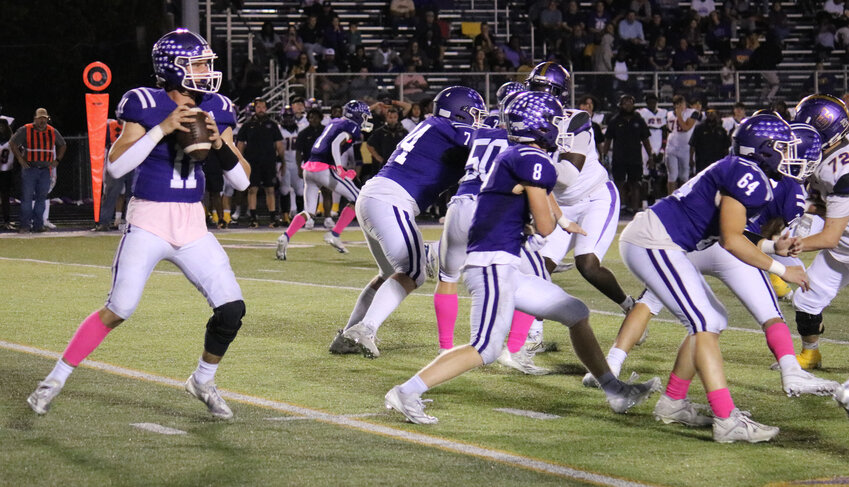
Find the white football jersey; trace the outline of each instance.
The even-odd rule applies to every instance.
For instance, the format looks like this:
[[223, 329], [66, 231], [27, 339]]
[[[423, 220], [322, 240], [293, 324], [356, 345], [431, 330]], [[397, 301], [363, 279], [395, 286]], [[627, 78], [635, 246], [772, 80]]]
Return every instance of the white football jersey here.
[[[601, 165], [594, 138], [593, 130], [591, 129], [579, 133], [574, 138], [572, 145], [572, 153], [578, 153], [585, 156], [585, 161], [577, 179], [571, 185], [566, 186], [559, 177], [552, 193], [559, 206], [571, 206], [582, 200], [591, 193], [600, 185], [606, 183], [609, 179], [606, 169]], [[558, 167], [561, 164], [572, 164], [567, 161], [560, 161], [561, 152], [556, 150], [553, 157], [559, 176], [561, 172]]]
[[[695, 127], [695, 123], [689, 130], [685, 130], [679, 125], [678, 120], [673, 110], [669, 110], [667, 116], [667, 122], [669, 134], [667, 141], [667, 147], [673, 147], [677, 148], [682, 147], [687, 147], [691, 136]], [[690, 119], [697, 112], [691, 108], [685, 108], [682, 114], [682, 119], [686, 121]]]
[[10, 141], [0, 144], [0, 172], [4, 172], [13, 170], [15, 161], [14, 155], [10, 147]]
[[296, 162], [296, 151], [295, 146], [299, 130], [297, 127], [292, 131], [286, 129], [280, 124], [280, 129], [284, 151], [285, 162], [295, 164]]
[[732, 116], [722, 117], [722, 125], [723, 127], [729, 135], [733, 135], [734, 130], [736, 129], [740, 122], [739, 122]]
[[[824, 157], [822, 162], [814, 174], [810, 179], [811, 187], [819, 192], [826, 203], [826, 218], [840, 218], [849, 216], [849, 140], [844, 139], [828, 156]], [[832, 256], [839, 261], [849, 264], [849, 226], [846, 227], [836, 248], [829, 251]]]
[[[656, 112], [653, 112], [646, 107], [637, 110], [637, 112], [645, 121], [649, 128], [649, 138], [653, 153], [656, 154], [660, 153], [663, 141], [663, 128], [667, 122], [668, 110], [658, 107]], [[643, 152], [645, 152], [645, 148], [642, 148]]]

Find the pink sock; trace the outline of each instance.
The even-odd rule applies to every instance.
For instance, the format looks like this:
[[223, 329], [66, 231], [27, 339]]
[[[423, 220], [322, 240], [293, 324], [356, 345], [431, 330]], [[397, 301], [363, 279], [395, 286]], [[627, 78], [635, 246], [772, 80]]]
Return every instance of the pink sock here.
[[103, 324], [99, 316], [99, 312], [95, 311], [84, 320], [80, 325], [72, 338], [63, 354], [64, 361], [75, 367], [91, 353], [95, 350], [111, 330]]
[[356, 214], [354, 209], [349, 206], [345, 206], [340, 215], [332, 231], [333, 234], [338, 237], [341, 233], [351, 222], [355, 218]]
[[527, 339], [529, 330], [534, 320], [534, 317], [515, 309], [514, 312], [511, 327], [507, 341], [508, 350], [510, 353], [514, 353], [518, 352]]
[[295, 233], [301, 229], [305, 225], [306, 220], [302, 213], [298, 213], [292, 220], [287, 229], [286, 233], [287, 237], [291, 240]]
[[434, 294], [434, 306], [436, 314], [439, 344], [441, 349], [449, 349], [453, 348], [453, 337], [454, 329], [458, 313], [458, 296], [455, 294]]
[[712, 410], [715, 416], [719, 418], [728, 418], [735, 407], [729, 391], [726, 387], [718, 390], [711, 391], [707, 393], [707, 397]]
[[691, 381], [682, 379], [671, 372], [665, 393], [670, 399], [676, 400], [685, 399], [690, 385]]
[[769, 347], [777, 360], [786, 355], [795, 355], [795, 352], [791, 335], [788, 326], [783, 322], [779, 322], [772, 325], [765, 330], [766, 340]]

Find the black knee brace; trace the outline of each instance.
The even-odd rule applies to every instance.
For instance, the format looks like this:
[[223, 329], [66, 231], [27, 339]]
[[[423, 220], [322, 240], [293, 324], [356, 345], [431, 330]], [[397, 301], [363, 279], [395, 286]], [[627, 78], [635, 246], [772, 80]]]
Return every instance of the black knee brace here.
[[802, 336], [821, 335], [824, 331], [824, 327], [822, 324], [822, 313], [816, 315], [810, 314], [800, 311], [796, 311], [796, 321], [798, 333]]
[[235, 338], [242, 324], [241, 319], [245, 314], [246, 310], [244, 301], [239, 300], [226, 303], [214, 309], [213, 316], [209, 319], [205, 336], [205, 342], [204, 347], [206, 351], [214, 355], [223, 356], [229, 345]]

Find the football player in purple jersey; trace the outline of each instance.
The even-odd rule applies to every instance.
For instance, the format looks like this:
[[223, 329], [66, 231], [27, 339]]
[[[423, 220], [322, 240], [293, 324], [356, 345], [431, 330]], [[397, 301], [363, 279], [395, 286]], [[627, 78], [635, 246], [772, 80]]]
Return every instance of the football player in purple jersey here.
[[[575, 351], [582, 362], [600, 377], [611, 408], [618, 413], [623, 413], [649, 396], [660, 383], [659, 377], [642, 384], [626, 384], [612, 377], [589, 323], [589, 310], [583, 302], [569, 295], [558, 286], [539, 277], [518, 272], [520, 250], [528, 238], [540, 242], [554, 230], [560, 211], [550, 203], [549, 195], [556, 181], [556, 172], [547, 152], [554, 150], [558, 131], [558, 118], [562, 116], [562, 107], [555, 97], [547, 93], [529, 92], [520, 94], [506, 107], [507, 131], [514, 145], [503, 150], [495, 159], [494, 167], [481, 188], [469, 233], [468, 254], [464, 269], [464, 280], [472, 295], [470, 343], [445, 352], [403, 384], [394, 387], [385, 395], [385, 407], [401, 412], [411, 423], [434, 424], [438, 419], [425, 413], [421, 395], [428, 390], [481, 365], [492, 363], [498, 356], [510, 326], [514, 309], [562, 323], [568, 327]], [[525, 229], [532, 217], [538, 233], [526, 237]]]
[[[685, 253], [703, 249], [717, 242], [732, 255], [750, 266], [776, 274], [808, 290], [808, 277], [801, 267], [786, 267], [767, 255], [744, 235], [747, 222], [762, 212], [775, 198], [771, 181], [799, 175], [792, 167], [794, 150], [799, 141], [788, 124], [775, 114], [758, 114], [744, 121], [735, 133], [732, 155], [717, 161], [672, 194], [637, 215], [620, 235], [620, 252], [626, 265], [687, 328], [688, 334], [681, 346], [665, 392], [670, 400], [686, 402], [690, 382], [697, 373], [702, 380], [713, 415], [713, 439], [719, 442], [749, 441], [754, 442], [768, 441], [778, 434], [778, 428], [757, 423], [747, 414], [736, 408], [726, 383], [719, 343], [719, 334], [727, 327], [727, 314], [694, 264]], [[794, 239], [784, 239], [775, 249], [784, 253], [798, 241]], [[770, 346], [786, 347], [786, 343], [772, 340], [769, 329], [766, 335]], [[783, 349], [775, 355], [785, 356]]]
[[425, 279], [425, 255], [424, 242], [415, 221], [417, 215], [433, 203], [437, 196], [459, 180], [463, 173], [473, 132], [482, 122], [485, 106], [482, 97], [470, 87], [454, 86], [442, 90], [434, 99], [433, 116], [423, 121], [404, 138], [375, 177], [365, 184], [356, 205], [358, 220], [370, 250], [379, 268], [379, 274], [362, 290], [344, 330], [340, 330], [330, 347], [332, 353], [352, 353], [361, 352], [367, 357], [376, 357], [380, 354], [375, 343], [375, 334], [384, 321], [412, 291], [422, 285]]
[[286, 260], [288, 245], [291, 239], [311, 218], [316, 210], [320, 188], [327, 188], [347, 199], [349, 203], [342, 211], [334, 227], [324, 234], [324, 241], [341, 253], [349, 252], [340, 239], [341, 233], [355, 217], [354, 205], [359, 194], [359, 190], [354, 183], [355, 172], [344, 168], [341, 155], [350, 148], [354, 142], [361, 138], [361, 132], [369, 132], [372, 128], [370, 107], [364, 102], [351, 100], [342, 109], [342, 117], [331, 119], [314, 143], [308, 160], [302, 164], [304, 184], [304, 211], [294, 217], [287, 230], [278, 238], [276, 254], [278, 260]]
[[228, 419], [234, 415], [215, 388], [214, 375], [221, 359], [241, 327], [245, 304], [227, 255], [213, 235], [207, 230], [203, 205], [204, 177], [200, 161], [192, 161], [176, 143], [174, 132], [190, 130], [182, 125], [195, 119], [195, 107], [206, 112], [211, 146], [210, 155], [219, 161], [225, 179], [241, 191], [249, 186], [249, 165], [234, 146], [233, 131], [236, 121], [232, 101], [217, 93], [222, 74], [213, 70], [214, 53], [203, 38], [185, 29], [179, 29], [159, 38], [151, 53], [159, 89], [142, 87], [127, 91], [117, 107], [117, 117], [125, 122], [122, 133], [109, 152], [108, 171], [115, 179], [134, 170], [133, 196], [127, 212], [128, 224], [114, 259], [112, 286], [105, 305], [83, 320], [55, 367], [26, 401], [37, 414], [45, 414], [75, 367], [99, 346], [107, 334], [131, 316], [139, 303], [145, 284], [158, 262], [168, 259], [204, 294], [214, 313], [207, 323], [203, 349], [197, 368], [186, 381], [185, 390], [206, 404], [211, 414], [217, 418]]
[[[738, 297], [765, 333], [767, 344], [778, 362], [784, 391], [790, 396], [802, 394], [830, 395], [837, 386], [837, 382], [820, 379], [801, 369], [794, 355], [791, 336], [766, 273], [742, 262], [715, 243], [705, 249], [686, 253], [687, 257], [702, 274], [718, 278]], [[806, 210], [806, 193], [801, 184], [816, 168], [821, 160], [821, 144], [819, 134], [811, 127], [804, 124], [792, 124], [793, 133], [800, 140], [792, 173], [799, 174], [795, 178], [785, 177], [780, 181], [771, 181], [774, 198], [758, 216], [747, 224], [747, 235], [769, 254], [784, 245], [771, 240], [762, 239], [761, 234], [771, 237], [783, 226], [795, 225]], [[625, 358], [642, 335], [651, 317], [661, 311], [663, 305], [651, 291], [646, 290], [623, 322], [607, 360], [613, 372], [618, 376]], [[713, 424], [711, 420], [685, 399], [675, 400], [664, 394], [655, 408], [655, 417], [667, 423], [675, 422], [695, 426]], [[787, 266], [802, 265], [799, 259], [774, 257]], [[591, 373], [584, 377], [584, 385], [595, 386]]]

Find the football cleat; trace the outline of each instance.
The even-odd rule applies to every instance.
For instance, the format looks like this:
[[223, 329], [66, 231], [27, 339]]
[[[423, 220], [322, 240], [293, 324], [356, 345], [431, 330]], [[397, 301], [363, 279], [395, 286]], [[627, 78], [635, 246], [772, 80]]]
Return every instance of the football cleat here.
[[832, 396], [839, 386], [837, 382], [819, 378], [804, 370], [792, 370], [794, 371], [782, 372], [782, 383], [783, 389], [788, 397], [798, 396], [802, 394], [809, 394], [823, 396]]
[[287, 250], [289, 241], [289, 237], [285, 232], [278, 237], [277, 241], [276, 256], [277, 260], [286, 260], [287, 256]]
[[693, 427], [710, 426], [713, 422], [713, 417], [702, 413], [710, 409], [706, 406], [692, 403], [687, 398], [675, 400], [664, 394], [662, 394], [655, 407], [653, 412], [655, 420], [661, 421], [665, 424], [678, 423]]
[[817, 349], [803, 349], [796, 357], [802, 369], [809, 370], [818, 369], [822, 367], [822, 359], [820, 351]]
[[556, 342], [549, 342], [543, 341], [543, 336], [541, 332], [534, 334], [529, 334], [526, 340], [525, 345], [529, 353], [532, 355], [543, 353], [558, 351], [558, 346]]
[[343, 331], [342, 338], [348, 346], [355, 347], [367, 358], [376, 358], [381, 355], [377, 346], [377, 340], [374, 331], [367, 327], [364, 323], [360, 322]]
[[47, 380], [39, 383], [35, 391], [27, 397], [27, 402], [33, 411], [40, 415], [46, 414], [50, 408], [51, 402], [60, 393], [62, 387], [57, 380]]
[[339, 236], [334, 235], [329, 231], [324, 234], [324, 241], [330, 245], [334, 248], [340, 253], [347, 253], [349, 252], [342, 242]]
[[195, 397], [205, 404], [212, 415], [217, 418], [222, 419], [231, 419], [234, 415], [218, 392], [216, 386], [212, 380], [204, 384], [197, 383], [193, 373], [186, 382], [185, 387], [186, 392]]
[[500, 364], [517, 370], [525, 374], [532, 375], [546, 375], [551, 373], [551, 370], [536, 366], [533, 361], [533, 354], [528, 352], [527, 348], [523, 345], [517, 353], [510, 353], [506, 347], [502, 349], [501, 353], [497, 360]]
[[768, 441], [775, 437], [779, 432], [779, 428], [758, 423], [751, 419], [751, 414], [745, 411], [741, 411], [735, 407], [728, 418], [714, 418], [713, 423], [713, 435], [714, 441], [721, 443], [731, 443], [737, 441], [745, 441], [751, 443], [755, 443]]
[[849, 381], [837, 386], [833, 394], [833, 398], [846, 410], [847, 414], [849, 414]]
[[395, 386], [386, 394], [384, 403], [386, 408], [390, 410], [393, 409], [403, 414], [409, 422], [420, 424], [434, 424], [438, 422], [437, 418], [426, 414], [424, 411], [424, 403], [419, 394], [406, 394], [402, 393], [399, 386]]
[[330, 229], [334, 228], [335, 224], [333, 217], [328, 217], [324, 218], [323, 223], [324, 228], [329, 230]]
[[303, 228], [306, 230], [311, 230], [315, 227], [315, 222], [313, 218], [309, 217], [308, 218], [305, 222]]
[[600, 388], [600, 385], [594, 376], [589, 372], [587, 372], [582, 379], [582, 386], [590, 388]]
[[57, 228], [55, 224], [54, 224], [48, 220], [46, 220], [43, 222], [43, 226], [47, 228], [52, 230]]
[[574, 268], [575, 264], [571, 262], [566, 262], [568, 263], [561, 263], [557, 264], [552, 273], [560, 273], [568, 271]]
[[260, 226], [256, 217], [251, 217], [249, 224], [249, 227], [252, 228], [257, 228]]
[[438, 278], [439, 263], [438, 250], [438, 241], [433, 243], [424, 243], [424, 247], [426, 260], [426, 264], [425, 268], [427, 277], [429, 279], [434, 279]]
[[351, 354], [360, 353], [360, 347], [355, 345], [350, 345], [348, 341], [343, 338], [343, 331], [345, 330], [340, 329], [329, 347], [329, 351], [334, 354]]
[[624, 383], [622, 389], [619, 393], [609, 394], [607, 400], [612, 410], [618, 414], [622, 414], [626, 412], [631, 408], [643, 402], [653, 393], [659, 390], [661, 386], [661, 381], [659, 377], [654, 377], [648, 381], [640, 384]]

